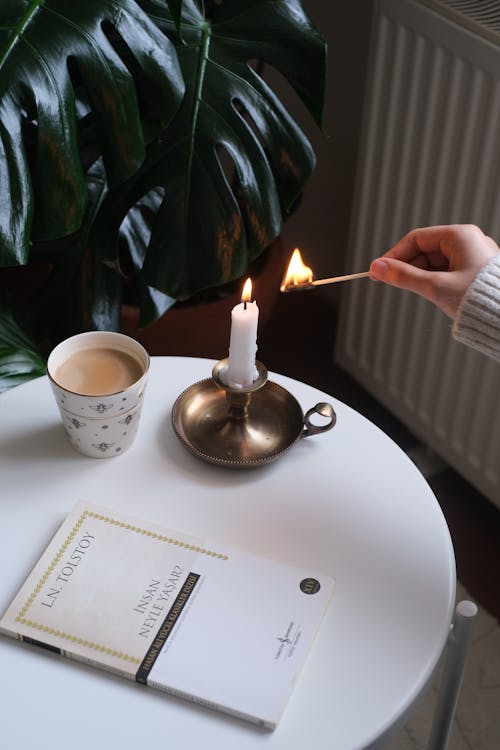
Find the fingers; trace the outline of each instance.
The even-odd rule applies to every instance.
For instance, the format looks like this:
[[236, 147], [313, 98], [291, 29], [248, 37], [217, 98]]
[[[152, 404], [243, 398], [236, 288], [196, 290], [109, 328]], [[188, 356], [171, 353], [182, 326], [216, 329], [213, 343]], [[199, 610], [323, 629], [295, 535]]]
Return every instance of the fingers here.
[[419, 267], [403, 261], [389, 257], [386, 255], [381, 258], [373, 261], [370, 268], [370, 277], [374, 280], [383, 281], [394, 286], [414, 292], [428, 299], [433, 301], [434, 293], [434, 277], [438, 272], [432, 273], [432, 282], [428, 271]]
[[444, 268], [448, 262], [469, 248], [483, 247], [491, 242], [496, 247], [495, 243], [484, 235], [480, 228], [474, 225], [441, 225], [418, 228], [411, 231], [406, 235], [392, 248], [383, 257], [395, 258], [407, 262], [412, 262], [421, 255], [426, 256], [429, 262], [429, 268]]
[[466, 291], [482, 267], [499, 252], [498, 246], [477, 227], [473, 225], [451, 225], [427, 227], [413, 230], [406, 235], [383, 256], [373, 261], [370, 270], [370, 278], [416, 293], [432, 302], [448, 315], [453, 318]]
[[[407, 262], [411, 262], [423, 254], [442, 252], [442, 241], [444, 236], [449, 234], [449, 227], [443, 226], [434, 226], [430, 227], [425, 227], [412, 230], [399, 240], [384, 256], [398, 259]], [[449, 247], [449, 243], [445, 243], [445, 247]]]

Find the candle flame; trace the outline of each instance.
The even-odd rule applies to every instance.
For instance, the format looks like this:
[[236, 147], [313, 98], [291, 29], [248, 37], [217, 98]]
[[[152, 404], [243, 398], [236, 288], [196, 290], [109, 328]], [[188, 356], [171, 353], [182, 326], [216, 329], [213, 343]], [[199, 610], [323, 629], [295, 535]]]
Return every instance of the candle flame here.
[[304, 264], [299, 249], [295, 248], [293, 252], [286, 272], [279, 290], [283, 292], [289, 291], [295, 287], [302, 287], [310, 285], [313, 280], [313, 273], [311, 269]]
[[252, 298], [252, 282], [251, 278], [247, 278], [243, 287], [241, 298], [242, 303], [243, 302], [250, 302]]

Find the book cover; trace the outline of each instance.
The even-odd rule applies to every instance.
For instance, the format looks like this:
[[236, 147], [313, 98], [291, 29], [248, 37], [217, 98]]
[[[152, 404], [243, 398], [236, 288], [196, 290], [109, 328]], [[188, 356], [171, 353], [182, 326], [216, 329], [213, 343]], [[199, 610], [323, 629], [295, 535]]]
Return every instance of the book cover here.
[[310, 648], [333, 591], [333, 581], [330, 577], [234, 549], [215, 547], [202, 540], [81, 501], [67, 517], [1, 619], [1, 632], [141, 683], [257, 723], [269, 729], [275, 729]]

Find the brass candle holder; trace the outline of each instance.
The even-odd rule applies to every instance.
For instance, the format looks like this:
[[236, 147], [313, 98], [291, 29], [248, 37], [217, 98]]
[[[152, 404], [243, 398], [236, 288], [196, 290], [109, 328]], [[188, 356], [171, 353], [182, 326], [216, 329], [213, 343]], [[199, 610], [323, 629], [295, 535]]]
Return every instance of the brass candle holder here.
[[[209, 463], [232, 468], [248, 468], [262, 466], [275, 460], [291, 448], [299, 439], [328, 431], [335, 425], [336, 417], [333, 407], [327, 402], [318, 403], [304, 414], [300, 405], [293, 395], [281, 386], [269, 380], [266, 367], [261, 362], [256, 362], [258, 377], [250, 386], [239, 388], [228, 386], [224, 380], [224, 374], [227, 370], [228, 359], [222, 359], [213, 368], [211, 378], [197, 382], [180, 394], [172, 408], [172, 422], [175, 433], [184, 445], [197, 457]], [[311, 418], [315, 413], [328, 420], [324, 425], [317, 425], [311, 422]]]

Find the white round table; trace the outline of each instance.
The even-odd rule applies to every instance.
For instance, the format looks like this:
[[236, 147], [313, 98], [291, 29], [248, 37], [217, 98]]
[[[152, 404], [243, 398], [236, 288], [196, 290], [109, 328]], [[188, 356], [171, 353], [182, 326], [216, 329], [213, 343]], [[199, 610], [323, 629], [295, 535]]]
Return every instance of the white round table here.
[[352, 408], [302, 383], [271, 373], [270, 379], [290, 390], [305, 411], [319, 401], [330, 401], [337, 412], [338, 424], [327, 433], [302, 439], [274, 463], [258, 469], [233, 470], [206, 464], [190, 454], [174, 435], [170, 414], [175, 398], [192, 383], [211, 376], [212, 360], [160, 357], [153, 359], [138, 436], [127, 454], [111, 459], [90, 459], [77, 454], [67, 441], [47, 379], [40, 378], [0, 395], [0, 608], [2, 614], [63, 519], [79, 498], [182, 531], [291, 563], [309, 566], [335, 577], [335, 591], [323, 623], [278, 728], [271, 733], [235, 719], [56, 656], [5, 637], [0, 638], [2, 742], [7, 749], [28, 750], [41, 745], [55, 750], [118, 747], [126, 750], [170, 746], [178, 750], [202, 747], [235, 750], [261, 748], [354, 750], [378, 745], [399, 727], [426, 686], [447, 640], [455, 596], [455, 561], [448, 529], [435, 497], [420, 472], [392, 440]]

